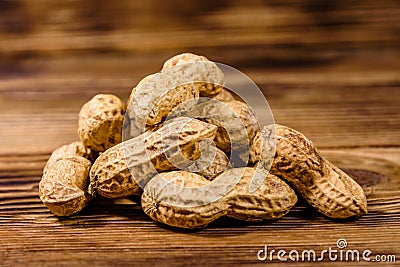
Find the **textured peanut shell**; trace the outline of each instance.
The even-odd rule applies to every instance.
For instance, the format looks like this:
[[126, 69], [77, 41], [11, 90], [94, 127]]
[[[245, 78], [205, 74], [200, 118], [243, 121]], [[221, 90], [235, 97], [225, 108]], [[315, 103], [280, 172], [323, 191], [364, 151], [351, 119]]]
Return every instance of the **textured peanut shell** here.
[[[214, 141], [217, 147], [223, 151], [227, 153], [231, 152], [232, 145], [230, 140], [237, 140], [233, 145], [234, 150], [240, 150], [247, 145], [251, 146], [253, 140], [256, 135], [259, 131], [258, 121], [252, 108], [246, 104], [242, 102], [234, 100], [236, 101], [232, 101], [224, 103], [227, 107], [231, 109], [240, 119], [244, 125], [238, 125], [236, 122], [235, 124], [232, 116], [220, 116], [220, 118], [213, 118], [205, 119], [206, 122], [211, 123], [219, 127], [217, 134]], [[242, 127], [244, 126], [247, 132], [247, 137], [242, 137], [238, 127]], [[222, 111], [213, 110], [211, 114], [228, 114]], [[215, 109], [220, 109], [224, 106], [217, 105]], [[226, 129], [230, 129], [232, 132], [231, 137]], [[247, 161], [244, 158], [243, 161]]]
[[94, 161], [97, 153], [96, 153], [89, 148], [85, 147], [83, 143], [81, 141], [77, 141], [70, 144], [61, 146], [53, 151], [44, 168], [44, 172], [55, 162], [60, 159], [71, 156], [80, 156], [88, 159], [92, 162]]
[[[240, 152], [240, 157], [239, 161], [243, 163], [248, 161], [249, 153], [248, 153], [253, 140], [259, 129], [258, 121], [253, 110], [245, 103], [236, 100], [224, 103], [212, 98], [200, 98], [197, 104], [190, 106], [191, 104], [181, 106], [171, 112], [170, 116], [173, 117], [185, 116], [197, 118], [211, 124], [218, 126], [218, 131], [215, 139], [214, 140], [216, 146], [226, 153], [230, 153], [232, 147], [236, 154]], [[243, 167], [243, 164], [239, 164], [234, 167]], [[236, 159], [231, 161], [236, 164]]]
[[180, 65], [190, 64], [190, 63], [194, 64], [197, 62], [206, 62], [208, 63], [205, 68], [199, 69], [197, 75], [201, 72], [203, 76], [208, 75], [211, 73], [218, 75], [217, 84], [209, 83], [199, 83], [199, 93], [201, 97], [212, 97], [219, 94], [223, 87], [223, 75], [222, 71], [218, 68], [216, 64], [208, 60], [206, 57], [197, 55], [190, 53], [184, 53], [175, 56], [166, 61], [163, 66], [162, 70], [166, 70]]
[[[204, 227], [215, 220], [225, 215], [239, 219], [251, 221], [267, 219], [275, 219], [284, 216], [296, 202], [297, 198], [294, 192], [285, 182], [274, 176], [265, 174], [265, 181], [257, 190], [250, 192], [249, 185], [256, 171], [253, 168], [227, 169], [228, 175], [234, 176], [244, 174], [236, 185], [229, 192], [213, 202], [203, 203], [203, 196], [209, 194], [213, 194], [214, 191], [225, 190], [221, 184], [207, 181], [204, 177], [196, 174], [184, 171], [177, 171], [161, 173], [156, 176], [146, 185], [142, 198], [142, 207], [145, 213], [154, 220], [172, 226], [186, 228], [193, 228]], [[165, 186], [165, 180], [179, 186], [178, 189], [174, 188], [173, 190]], [[198, 194], [189, 193], [181, 188], [198, 188]], [[202, 190], [200, 189], [208, 185], [207, 189]]]
[[152, 75], [149, 75], [145, 77], [141, 80], [139, 82], [131, 91], [130, 95], [128, 99], [127, 106], [128, 107], [135, 96], [137, 90], [136, 88], [141, 85], [148, 80], [154, 76], [156, 75], [154, 74], [150, 74]]
[[88, 184], [88, 177], [91, 164], [89, 160], [79, 156], [72, 156], [60, 159], [49, 166], [43, 176], [39, 184], [39, 195], [41, 200], [50, 211], [56, 215], [61, 216], [70, 216], [82, 210], [88, 203], [91, 199], [91, 196], [86, 192]]
[[[241, 220], [250, 221], [255, 221], [277, 219], [287, 214], [297, 201], [297, 197], [293, 189], [281, 179], [272, 174], [264, 172], [260, 172], [254, 168], [245, 167], [247, 168], [236, 168], [227, 170], [226, 172], [233, 177], [240, 175], [244, 169], [245, 171], [242, 177], [231, 192], [227, 194], [226, 199], [229, 204], [230, 208], [228, 216]], [[249, 190], [252, 179], [257, 175], [264, 180], [258, 188], [255, 191]]]
[[228, 90], [223, 88], [219, 93], [212, 97], [216, 100], [223, 102], [228, 102], [232, 101], [237, 100], [233, 94], [228, 91]]
[[[293, 186], [298, 193], [313, 207], [326, 216], [333, 218], [339, 218], [358, 217], [367, 213], [367, 204], [366, 197], [361, 186], [341, 170], [320, 155], [312, 142], [299, 132], [288, 127], [275, 124], [276, 152], [270, 171], [272, 173], [283, 179]], [[264, 153], [263, 147], [252, 149], [259, 155]], [[253, 142], [259, 145], [264, 142]]]
[[[212, 180], [227, 169], [232, 167], [229, 160], [228, 156], [221, 150], [215, 147], [214, 146], [215, 151], [212, 151], [215, 153], [207, 153], [208, 151], [204, 152], [201, 156], [193, 165], [188, 168], [188, 170], [196, 173], [211, 181]], [[200, 145], [200, 150], [202, 150], [201, 146], [202, 142]]]
[[79, 123], [78, 134], [84, 145], [95, 151], [101, 152], [121, 142], [122, 140], [122, 128], [126, 106], [117, 96], [106, 94], [99, 94], [83, 105], [79, 114]]
[[[200, 151], [198, 147], [200, 141], [207, 138], [214, 139], [217, 128], [213, 125], [208, 124], [195, 119], [183, 118], [177, 118], [170, 121], [155, 132], [148, 134], [145, 133], [135, 138], [123, 142], [111, 148], [100, 155], [92, 166], [90, 174], [90, 180], [89, 193], [93, 194], [97, 193], [107, 198], [118, 198], [131, 195], [140, 195], [142, 191], [139, 183], [145, 184], [159, 171], [173, 170], [177, 168], [166, 158], [166, 153], [170, 153], [172, 158], [179, 159], [176, 155], [180, 154], [179, 149], [185, 159], [194, 160], [200, 157]], [[179, 141], [175, 144], [171, 143], [172, 138], [179, 135]]]
[[[145, 187], [141, 202], [144, 212], [151, 218], [156, 221], [172, 226], [184, 228], [192, 228], [203, 227], [220, 217], [226, 215], [229, 207], [226, 202], [215, 202], [205, 205], [201, 205], [201, 196], [192, 194], [185, 194], [179, 190], [166, 190], [163, 179], [174, 184], [184, 188], [198, 188], [206, 185], [210, 182], [203, 177], [197, 174], [184, 171], [173, 171], [157, 174]], [[184, 207], [185, 203], [195, 204], [195, 207]], [[176, 205], [171, 205], [171, 202], [178, 204]]]
[[129, 117], [134, 118], [136, 126], [140, 129], [144, 128], [146, 125], [150, 126], [158, 124], [166, 118], [173, 108], [184, 102], [199, 98], [199, 86], [193, 83], [188, 83], [190, 73], [183, 75], [186, 70], [182, 67], [173, 72], [157, 73], [146, 77], [137, 85], [133, 95], [131, 94], [131, 100], [129, 110]]

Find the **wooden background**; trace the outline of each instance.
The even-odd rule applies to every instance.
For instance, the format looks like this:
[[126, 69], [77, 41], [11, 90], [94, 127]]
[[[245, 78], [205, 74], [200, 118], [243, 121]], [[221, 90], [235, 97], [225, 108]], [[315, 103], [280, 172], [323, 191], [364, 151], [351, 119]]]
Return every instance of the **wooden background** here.
[[[273, 265], [280, 262], [258, 262], [256, 254], [266, 244], [272, 249], [298, 250], [311, 249], [318, 251], [336, 246], [336, 239], [346, 238], [349, 249], [371, 250], [374, 254], [394, 254], [400, 262], [400, 48], [400, 5], [398, 1], [381, 0], [349, 1], [345, 0], [229, 1], [106, 1], [0, 0], [0, 266], [70, 266], [86, 264], [90, 266], [135, 265], [178, 266], [245, 265]], [[205, 55], [212, 60], [230, 65], [244, 72], [259, 85], [269, 102], [277, 122], [300, 130], [312, 139], [323, 155], [351, 174], [364, 188], [368, 197], [369, 213], [360, 219], [337, 222], [323, 217], [301, 202], [286, 216], [278, 221], [253, 224], [224, 219], [219, 220], [203, 230], [185, 231], [170, 228], [152, 222], [143, 212], [135, 199], [113, 201], [97, 200], [78, 215], [68, 218], [56, 218], [42, 204], [38, 196], [38, 185], [44, 164], [54, 148], [76, 140], [77, 116], [81, 105], [97, 93], [113, 93], [126, 100], [132, 87], [143, 77], [160, 69], [163, 62], [171, 56], [187, 51]], [[360, 263], [326, 262], [318, 265], [352, 266]], [[295, 265], [310, 266], [306, 261]]]

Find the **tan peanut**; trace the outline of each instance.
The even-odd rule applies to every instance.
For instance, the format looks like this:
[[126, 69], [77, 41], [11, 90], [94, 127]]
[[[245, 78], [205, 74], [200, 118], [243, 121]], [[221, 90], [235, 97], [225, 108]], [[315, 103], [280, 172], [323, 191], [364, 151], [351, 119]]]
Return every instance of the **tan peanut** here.
[[[270, 140], [273, 136], [272, 132], [275, 131], [276, 151], [270, 170], [270, 172], [285, 180], [312, 206], [321, 213], [326, 216], [333, 218], [338, 218], [359, 217], [367, 212], [367, 204], [366, 197], [361, 186], [340, 169], [321, 156], [312, 142], [299, 132], [295, 130], [285, 126], [275, 124], [264, 128], [261, 135], [258, 136], [263, 140], [256, 140], [253, 144], [253, 157], [262, 157], [262, 154], [268, 154], [271, 149]], [[262, 159], [261, 163], [265, 164]]]
[[135, 138], [127, 140], [109, 149], [100, 155], [91, 168], [89, 192], [93, 195], [97, 193], [107, 198], [117, 198], [132, 195], [140, 195], [142, 191], [140, 186], [144, 186], [158, 171], [175, 170], [177, 167], [169, 161], [174, 160], [179, 164], [183, 160], [194, 160], [200, 157], [199, 142], [207, 138], [213, 139], [216, 133], [217, 127], [195, 119], [185, 118], [182, 117], [171, 120], [155, 132], [148, 134], [143, 134]]
[[228, 102], [232, 101], [237, 100], [233, 94], [229, 91], [228, 90], [223, 88], [220, 92], [213, 97], [216, 100], [223, 102]]
[[96, 151], [101, 152], [121, 142], [122, 140], [122, 128], [125, 110], [125, 105], [117, 96], [106, 94], [100, 94], [95, 96], [89, 101], [83, 105], [79, 115], [79, 123], [78, 134], [84, 145]]
[[158, 124], [164, 120], [168, 115], [172, 109], [182, 103], [199, 97], [199, 88], [192, 83], [188, 83], [178, 70], [176, 73], [158, 73], [145, 77], [145, 81], [141, 81], [134, 89], [134, 94], [131, 98], [130, 106], [128, 111], [130, 117], [135, 119], [135, 123], [139, 128], [143, 128], [146, 126], [152, 126]]
[[291, 207], [295, 205], [297, 198], [294, 192], [285, 182], [273, 175], [262, 173], [264, 180], [262, 184], [255, 190], [248, 189], [252, 180], [256, 174], [256, 170], [252, 168], [237, 168], [230, 169], [223, 173], [224, 177], [231, 178], [238, 178], [237, 184], [232, 184], [233, 187], [225, 194], [222, 192], [221, 197], [212, 202], [204, 202], [204, 197], [211, 194], [218, 195], [221, 191], [226, 189], [228, 185], [218, 182], [218, 178], [211, 182], [199, 175], [184, 171], [175, 171], [157, 174], [145, 187], [142, 197], [142, 207], [145, 213], [154, 220], [171, 226], [185, 228], [194, 228], [203, 227], [225, 215], [242, 220], [253, 221], [268, 219], [276, 219], [281, 217], [288, 213]]
[[85, 147], [81, 141], [77, 141], [70, 144], [61, 146], [53, 151], [44, 168], [44, 172], [46, 172], [47, 168], [55, 162], [60, 159], [71, 156], [80, 156], [88, 159], [92, 162], [94, 161], [97, 154], [97, 153], [93, 151], [89, 148]]
[[218, 68], [213, 68], [211, 63], [200, 62], [195, 64], [191, 64], [177, 65], [173, 67], [162, 70], [162, 72], [147, 76], [141, 81], [138, 84], [134, 90], [134, 94], [131, 98], [129, 113], [130, 117], [135, 119], [138, 127], [142, 127], [147, 125], [152, 126], [160, 123], [167, 117], [171, 110], [182, 103], [198, 98], [200, 89], [208, 84], [221, 83], [221, 79], [223, 80]]
[[215, 139], [214, 140], [216, 146], [226, 153], [230, 153], [232, 148], [233, 148], [236, 154], [242, 153], [239, 155], [235, 155], [235, 157], [232, 161], [235, 167], [242, 167], [248, 164], [242, 164], [248, 161], [250, 147], [259, 129], [258, 121], [253, 109], [246, 104], [240, 101], [232, 101], [224, 103], [211, 98], [201, 98], [196, 105], [190, 106], [191, 104], [181, 106], [171, 112], [170, 116], [173, 117], [185, 116], [197, 118], [211, 124], [218, 126], [218, 131]]
[[91, 163], [88, 159], [78, 156], [69, 156], [64, 158], [59, 159], [51, 164], [47, 167], [39, 184], [39, 195], [41, 200], [50, 211], [56, 215], [61, 216], [70, 216], [82, 210], [92, 198], [86, 191], [88, 186], [88, 177]]
[[[212, 97], [219, 94], [223, 87], [223, 79], [224, 79], [222, 71], [218, 68], [216, 64], [207, 59], [206, 57], [197, 55], [190, 53], [184, 53], [175, 56], [166, 61], [163, 66], [162, 70], [164, 71], [168, 69], [175, 68], [180, 65], [185, 65], [185, 64], [189, 67], [190, 64], [196, 65], [198, 62], [207, 64], [198, 64], [199, 67], [196, 74], [194, 74], [198, 76], [197, 81], [202, 83], [198, 83], [199, 87], [199, 93], [201, 97]], [[216, 83], [205, 82], [203, 81], [207, 81], [210, 75], [214, 75], [216, 79], [211, 79]]]
[[202, 147], [202, 143], [200, 143], [200, 151], [205, 151], [202, 153], [202, 157], [195, 161], [193, 165], [188, 168], [188, 171], [194, 172], [202, 176], [208, 180], [212, 180], [227, 169], [232, 167], [229, 159], [225, 153], [221, 150], [215, 147], [211, 147], [213, 151], [206, 151]]
[[139, 82], [131, 91], [129, 98], [128, 97], [127, 107], [129, 106], [135, 96], [137, 89], [138, 86], [140, 86], [147, 81], [154, 77], [157, 74], [151, 74], [145, 77], [141, 80]]
[[[247, 140], [242, 140], [245, 144], [248, 141], [249, 146], [251, 146], [252, 141], [259, 130], [258, 121], [252, 108], [246, 104], [242, 102], [238, 101], [231, 101], [226, 103], [225, 103], [241, 120], [247, 132]], [[215, 140], [216, 146], [227, 153], [231, 151], [231, 140], [230, 136], [228, 132], [230, 130], [235, 134], [239, 132], [236, 128], [242, 126], [235, 123], [229, 124], [229, 117], [225, 117], [227, 118], [223, 118], [223, 122], [228, 124], [223, 124], [219, 121], [211, 119], [205, 120], [210, 123], [213, 123], [219, 127]], [[237, 146], [236, 149], [240, 149], [243, 144], [239, 143], [236, 140], [232, 146]], [[233, 136], [233, 141], [236, 138]], [[243, 139], [242, 137], [237, 139]]]

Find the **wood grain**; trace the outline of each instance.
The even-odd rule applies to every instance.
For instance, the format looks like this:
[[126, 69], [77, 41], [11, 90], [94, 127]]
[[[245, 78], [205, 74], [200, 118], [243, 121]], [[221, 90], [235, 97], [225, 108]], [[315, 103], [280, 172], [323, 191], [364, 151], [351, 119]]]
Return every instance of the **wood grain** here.
[[[112, 266], [155, 265], [159, 266], [264, 265], [279, 265], [279, 260], [259, 262], [256, 253], [266, 245], [271, 249], [302, 250], [313, 249], [319, 252], [330, 247], [335, 248], [338, 238], [346, 238], [349, 249], [371, 250], [374, 254], [393, 254], [400, 261], [400, 78], [400, 48], [400, 5], [395, 1], [327, 1], [323, 4], [313, 0], [275, 1], [154, 1], [70, 1], [66, 2], [17, 0], [0, 2], [0, 266]], [[321, 216], [301, 200], [286, 217], [272, 222], [248, 223], [222, 218], [205, 229], [194, 231], [179, 230], [155, 223], [142, 212], [138, 199], [105, 200], [96, 199], [80, 213], [69, 218], [58, 218], [49, 212], [38, 197], [38, 184], [45, 164], [52, 150], [61, 145], [77, 140], [77, 120], [80, 107], [96, 93], [113, 93], [126, 101], [132, 87], [143, 77], [159, 70], [166, 59], [184, 51], [192, 51], [237, 68], [257, 83], [268, 100], [277, 123], [287, 125], [303, 132], [319, 147], [321, 153], [356, 179], [367, 193], [369, 213], [358, 220], [334, 221]], [[365, 262], [331, 262], [326, 258], [320, 266], [359, 266]], [[309, 266], [310, 262], [295, 262], [295, 266]], [[379, 263], [388, 266], [396, 263]]]

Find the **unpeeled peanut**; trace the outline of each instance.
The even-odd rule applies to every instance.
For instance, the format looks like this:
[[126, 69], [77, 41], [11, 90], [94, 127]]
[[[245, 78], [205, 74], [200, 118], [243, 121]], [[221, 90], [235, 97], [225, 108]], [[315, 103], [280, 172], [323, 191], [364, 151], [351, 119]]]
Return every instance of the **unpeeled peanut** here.
[[167, 122], [164, 126], [152, 133], [148, 134], [145, 133], [137, 137], [130, 139], [111, 148], [106, 151], [99, 156], [91, 168], [89, 192], [93, 195], [97, 193], [107, 198], [117, 198], [132, 195], [140, 195], [142, 191], [141, 188], [159, 171], [173, 170], [177, 168], [176, 164], [186, 164], [182, 161], [189, 160], [188, 164], [192, 164], [190, 160], [194, 160], [200, 157], [199, 142], [207, 138], [214, 139], [217, 130], [216, 126], [194, 119], [180, 117]]
[[39, 195], [41, 200], [50, 211], [56, 215], [61, 216], [70, 216], [82, 210], [92, 198], [87, 192], [88, 182], [88, 177], [91, 163], [88, 159], [78, 156], [67, 156], [52, 163], [47, 167], [39, 184]]
[[333, 218], [338, 218], [359, 217], [367, 212], [367, 204], [366, 197], [361, 186], [340, 169], [321, 156], [312, 142], [299, 132], [295, 130], [285, 126], [275, 124], [275, 125], [264, 127], [262, 132], [253, 143], [252, 151], [253, 159], [262, 158], [264, 154], [269, 154], [272, 148], [271, 143], [271, 138], [275, 130], [276, 148], [276, 153], [272, 163], [268, 161], [261, 160], [261, 164], [265, 165], [270, 168], [270, 172], [286, 181], [312, 206], [321, 213], [326, 216]]
[[83, 143], [81, 141], [77, 141], [66, 145], [64, 145], [58, 148], [53, 151], [44, 168], [44, 172], [55, 162], [60, 159], [71, 156], [80, 156], [88, 159], [92, 162], [94, 161], [97, 153], [96, 153], [89, 148], [85, 147]]
[[236, 100], [224, 103], [211, 98], [201, 98], [194, 106], [190, 102], [186, 105], [183, 105], [173, 110], [170, 115], [172, 117], [188, 116], [189, 117], [197, 118], [211, 124], [218, 126], [218, 131], [214, 141], [216, 146], [223, 151], [227, 153], [235, 152], [232, 158], [232, 162], [235, 167], [242, 167], [246, 166], [249, 159], [249, 151], [254, 138], [259, 131], [259, 127], [257, 118], [252, 108], [245, 103]]
[[232, 167], [229, 159], [225, 153], [221, 150], [215, 147], [212, 147], [212, 151], [206, 151], [206, 148], [202, 148], [202, 143], [200, 143], [200, 151], [204, 151], [204, 155], [202, 152], [202, 157], [195, 161], [196, 162], [187, 169], [187, 170], [198, 174], [211, 181], [212, 180], [227, 169]]
[[233, 94], [229, 91], [227, 89], [223, 88], [219, 93], [212, 97], [216, 100], [223, 102], [228, 102], [232, 101], [237, 100]]
[[[210, 61], [206, 57], [197, 55], [190, 53], [184, 53], [175, 56], [166, 61], [163, 65], [162, 71], [170, 69], [180, 65], [186, 65], [186, 67], [192, 68], [191, 64], [196, 65], [196, 63], [199, 67], [195, 73], [199, 88], [199, 93], [200, 97], [212, 97], [219, 94], [223, 87], [223, 74], [222, 72], [215, 63]], [[210, 75], [214, 75], [213, 79], [209, 79]]]
[[[276, 219], [284, 216], [297, 201], [296, 194], [285, 182], [273, 175], [264, 173], [258, 173], [252, 168], [237, 168], [224, 171], [224, 182], [218, 181], [220, 176], [211, 182], [199, 175], [184, 171], [174, 171], [157, 174], [145, 187], [142, 197], [142, 207], [145, 213], [154, 220], [172, 226], [186, 228], [194, 228], [203, 227], [223, 216], [227, 215], [241, 220], [254, 221], [269, 219]], [[256, 175], [261, 175], [264, 180], [257, 189], [252, 190], [250, 184]], [[209, 195], [221, 195], [213, 201], [205, 201]], [[231, 179], [231, 183], [236, 178], [237, 184], [228, 184]]]
[[[241, 149], [248, 141], [249, 146], [250, 146], [259, 129], [258, 121], [254, 112], [252, 108], [245, 103], [236, 100], [223, 103], [232, 110], [234, 114], [239, 117], [243, 124], [244, 125], [240, 125], [232, 121], [229, 116], [221, 118], [221, 120], [211, 118], [204, 121], [215, 124], [219, 127], [215, 140], [216, 145], [222, 150], [228, 153], [231, 151], [231, 146], [234, 149]], [[233, 135], [240, 134], [240, 131], [236, 128], [244, 126], [247, 132], [247, 136], [243, 137], [237, 137]], [[230, 136], [229, 131], [232, 131], [233, 136]], [[232, 144], [231, 139], [236, 140]], [[236, 141], [237, 140], [240, 140], [240, 142]], [[225, 114], [221, 112], [220, 114]]]
[[95, 96], [89, 101], [83, 105], [79, 114], [79, 123], [78, 134], [84, 145], [95, 151], [101, 152], [121, 142], [122, 140], [122, 128], [125, 110], [125, 104], [116, 96], [108, 94], [100, 94]]
[[[198, 98], [201, 89], [208, 88], [213, 84], [223, 85], [223, 73], [214, 63], [207, 61], [202, 61], [191, 64], [179, 64], [172, 67], [165, 68], [161, 72], [145, 77], [134, 89], [134, 93], [131, 93], [129, 111], [129, 116], [135, 120], [134, 122], [139, 129], [143, 129], [147, 126], [152, 126], [161, 123], [167, 117], [171, 110], [181, 104]], [[196, 104], [193, 101], [191, 103]]]

